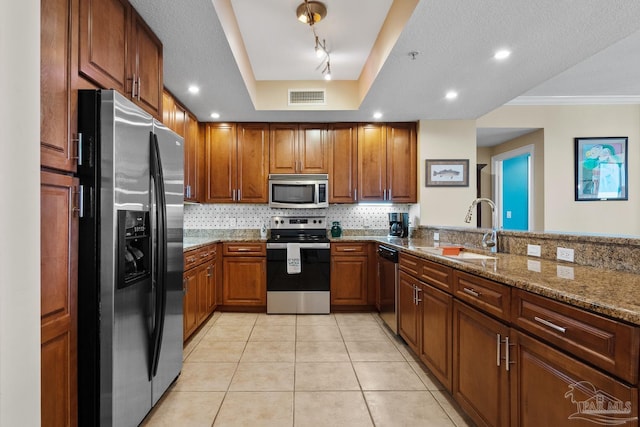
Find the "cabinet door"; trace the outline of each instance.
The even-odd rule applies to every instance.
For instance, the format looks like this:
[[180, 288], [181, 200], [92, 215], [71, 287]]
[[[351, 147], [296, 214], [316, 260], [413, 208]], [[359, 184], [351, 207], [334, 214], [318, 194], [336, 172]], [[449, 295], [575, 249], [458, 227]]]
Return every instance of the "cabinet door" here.
[[43, 425], [77, 425], [77, 312], [78, 218], [73, 207], [74, 195], [78, 185], [78, 180], [69, 176], [41, 172], [41, 406]]
[[224, 257], [223, 262], [223, 305], [248, 306], [266, 306], [266, 258], [262, 257]]
[[206, 130], [205, 151], [205, 203], [219, 203], [232, 202], [235, 200], [236, 178], [236, 158], [237, 154], [236, 145], [236, 129], [235, 124], [223, 124], [207, 124]]
[[206, 310], [207, 316], [215, 310], [217, 302], [217, 283], [218, 271], [217, 262], [214, 260], [209, 263], [206, 270], [207, 272], [206, 299]]
[[298, 173], [328, 173], [329, 168], [328, 161], [327, 126], [316, 124], [301, 124], [299, 127], [299, 134], [297, 150]]
[[163, 117], [162, 121], [166, 126], [175, 131], [175, 113], [176, 113], [175, 109], [176, 105], [175, 100], [171, 94], [166, 91], [163, 91]]
[[387, 173], [387, 187], [388, 191], [387, 198], [395, 202], [410, 203], [415, 203], [417, 200], [417, 144], [415, 123], [395, 123], [386, 125]]
[[419, 314], [420, 307], [416, 302], [416, 294], [415, 287], [417, 281], [406, 273], [400, 271], [399, 276], [397, 302], [398, 306], [397, 310], [398, 320], [398, 331], [400, 335], [407, 343], [412, 350], [419, 355], [420, 325], [421, 320]]
[[452, 319], [453, 297], [429, 285], [421, 284], [420, 302], [421, 306], [421, 336], [419, 357], [444, 386], [451, 391], [452, 379]]
[[129, 62], [129, 74], [136, 85], [132, 97], [137, 104], [159, 120], [162, 116], [163, 70], [163, 49], [160, 41], [137, 13], [132, 10], [131, 25], [131, 36], [128, 40]]
[[127, 80], [127, 46], [130, 28], [129, 23], [130, 6], [126, 0], [80, 0], [79, 72], [104, 88], [112, 88], [124, 94], [131, 94], [133, 80]]
[[203, 165], [204, 165], [199, 134], [199, 126], [196, 118], [190, 114], [186, 113], [186, 120], [184, 146], [184, 172], [185, 200], [189, 201], [198, 202], [201, 200], [201, 182], [200, 178], [202, 174]]
[[196, 268], [184, 272], [184, 281], [183, 285], [185, 293], [183, 301], [184, 321], [184, 340], [186, 341], [195, 330], [198, 324], [198, 269]]
[[75, 46], [77, 42], [74, 37], [76, 31], [78, 6], [76, 0], [41, 0], [41, 37], [40, 110], [41, 165], [65, 171], [75, 172], [76, 168], [76, 162], [74, 158], [76, 151], [75, 144], [72, 144], [72, 131], [75, 127], [76, 113], [72, 110], [71, 83], [71, 75], [76, 72], [71, 65], [74, 58]]
[[298, 169], [296, 153], [298, 138], [298, 124], [287, 124], [277, 123], [270, 125], [270, 138], [269, 143], [270, 147], [269, 154], [269, 173], [296, 173]]
[[510, 403], [508, 375], [505, 365], [502, 342], [509, 335], [509, 328], [505, 325], [456, 300], [453, 307], [453, 378], [452, 393], [454, 398], [475, 423], [482, 426], [508, 426]]
[[199, 326], [209, 314], [208, 309], [208, 300], [210, 271], [209, 264], [198, 266], [197, 271], [197, 326]]
[[246, 203], [268, 203], [269, 146], [269, 125], [265, 123], [255, 123], [251, 124], [238, 124], [237, 133], [237, 191], [236, 200]]
[[355, 203], [357, 199], [356, 197], [357, 169], [357, 129], [355, 125], [351, 124], [334, 124], [329, 126], [328, 134], [329, 144], [329, 203]]
[[358, 132], [358, 200], [363, 201], [373, 201], [386, 200], [387, 192], [387, 188], [386, 177], [387, 173], [386, 148], [386, 135], [384, 125], [378, 124], [359, 125]]
[[[512, 403], [511, 424], [524, 427], [535, 426], [558, 426], [562, 425], [589, 426], [600, 424], [614, 425], [618, 424], [637, 425], [638, 407], [638, 391], [636, 387], [630, 387], [525, 334], [511, 330], [511, 337], [515, 345], [510, 357], [513, 361], [510, 375]], [[595, 410], [592, 414], [586, 410]]]
[[330, 295], [332, 305], [366, 305], [368, 301], [367, 285], [368, 285], [368, 256], [332, 256], [331, 261], [331, 290]]

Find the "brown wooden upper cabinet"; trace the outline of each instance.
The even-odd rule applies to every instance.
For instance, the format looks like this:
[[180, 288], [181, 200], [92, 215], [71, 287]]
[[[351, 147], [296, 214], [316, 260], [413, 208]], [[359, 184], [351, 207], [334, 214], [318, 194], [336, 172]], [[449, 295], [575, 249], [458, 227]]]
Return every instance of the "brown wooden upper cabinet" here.
[[199, 126], [196, 118], [181, 105], [176, 100], [166, 89], [163, 93], [163, 123], [184, 138], [184, 197], [185, 201], [200, 202], [202, 199], [202, 186], [201, 182], [203, 174], [204, 160], [202, 153], [202, 140], [199, 136]]
[[287, 174], [296, 173], [329, 173], [329, 162], [327, 138], [327, 124], [298, 124], [272, 123], [270, 127], [270, 151], [269, 173]]
[[330, 124], [328, 128], [329, 152], [329, 203], [355, 203], [357, 199], [357, 125], [352, 123], [336, 124]]
[[163, 68], [163, 49], [160, 41], [126, 0], [80, 0], [79, 72], [103, 88], [112, 88], [128, 96], [136, 103], [158, 119], [162, 118]]
[[221, 123], [208, 123], [206, 127], [205, 144], [205, 203], [231, 203], [235, 202], [250, 203], [268, 203], [269, 127], [268, 123], [241, 123], [237, 124]]
[[71, 82], [72, 71], [77, 63], [77, 45], [72, 42], [77, 36], [77, 4], [70, 0], [42, 0], [41, 5], [41, 68], [40, 79], [41, 107], [40, 111], [41, 159], [42, 166], [73, 172], [76, 170], [76, 160], [77, 146], [72, 140], [75, 127], [76, 115], [74, 111], [75, 99], [72, 99]]
[[358, 127], [358, 192], [357, 199], [361, 201], [390, 201], [404, 203], [415, 203], [417, 199], [417, 143], [415, 123], [397, 123], [379, 124], [363, 124]]

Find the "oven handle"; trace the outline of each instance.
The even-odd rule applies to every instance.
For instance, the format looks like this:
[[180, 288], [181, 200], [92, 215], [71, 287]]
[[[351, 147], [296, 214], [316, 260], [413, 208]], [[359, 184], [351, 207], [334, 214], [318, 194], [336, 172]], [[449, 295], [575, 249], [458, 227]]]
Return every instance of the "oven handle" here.
[[[330, 243], [298, 243], [301, 249], [330, 249]], [[266, 248], [269, 249], [287, 249], [287, 243], [267, 243]]]

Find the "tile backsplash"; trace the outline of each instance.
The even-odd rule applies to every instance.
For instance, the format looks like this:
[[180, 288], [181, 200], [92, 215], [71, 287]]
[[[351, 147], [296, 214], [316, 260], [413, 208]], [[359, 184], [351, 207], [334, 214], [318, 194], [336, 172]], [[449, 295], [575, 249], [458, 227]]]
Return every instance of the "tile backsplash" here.
[[410, 205], [406, 204], [382, 205], [334, 205], [324, 209], [275, 209], [263, 204], [185, 204], [184, 209], [184, 229], [260, 229], [263, 223], [268, 226], [271, 216], [293, 216], [297, 215], [320, 216], [326, 216], [328, 229], [333, 221], [339, 221], [343, 229], [388, 229], [388, 212], [409, 212]]

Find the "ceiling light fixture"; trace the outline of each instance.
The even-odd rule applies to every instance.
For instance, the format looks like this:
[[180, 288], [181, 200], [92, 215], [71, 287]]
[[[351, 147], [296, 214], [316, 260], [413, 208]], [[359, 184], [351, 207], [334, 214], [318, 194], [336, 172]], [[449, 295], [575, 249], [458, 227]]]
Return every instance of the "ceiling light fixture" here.
[[511, 52], [508, 50], [504, 49], [502, 50], [496, 51], [495, 55], [494, 53], [494, 58], [498, 60], [506, 59], [506, 58], [510, 56]]
[[458, 97], [458, 93], [455, 91], [450, 91], [446, 93], [445, 98], [451, 100], [456, 99]]
[[382, 118], [383, 114], [380, 112], [374, 112], [373, 117], [374, 119], [378, 119]]
[[319, 22], [326, 16], [327, 12], [326, 6], [322, 3], [317, 1], [309, 1], [305, 0], [305, 2], [299, 5], [296, 11], [297, 19], [301, 22], [306, 24], [313, 25], [318, 22]]
[[199, 87], [194, 85], [192, 85], [188, 87], [188, 91], [192, 94], [196, 94], [199, 93]]
[[220, 114], [216, 112], [212, 112], [214, 113], [211, 113], [211, 117], [214, 119], [216, 119], [220, 118]]
[[320, 40], [318, 36], [314, 25], [326, 17], [327, 11], [326, 7], [322, 2], [304, 0], [304, 2], [297, 7], [296, 14], [297, 17], [300, 22], [307, 24], [311, 27], [314, 37], [315, 44], [314, 48], [317, 58], [324, 58], [325, 65], [321, 73], [324, 75], [324, 79], [328, 81], [332, 79], [329, 52], [326, 46], [326, 40], [324, 39]]

